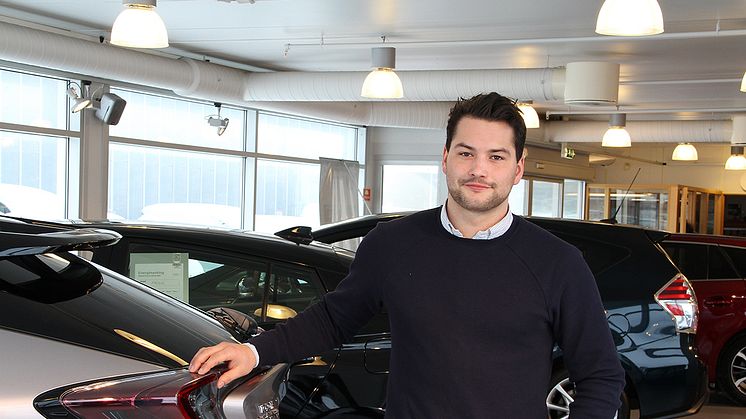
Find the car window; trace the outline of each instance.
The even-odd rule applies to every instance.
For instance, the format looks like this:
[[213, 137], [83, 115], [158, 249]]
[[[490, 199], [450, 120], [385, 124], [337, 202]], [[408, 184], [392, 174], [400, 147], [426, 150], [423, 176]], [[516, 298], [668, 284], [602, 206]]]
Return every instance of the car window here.
[[280, 263], [273, 263], [271, 268], [270, 285], [267, 298], [268, 304], [267, 312], [262, 314], [262, 319], [268, 321], [283, 320], [300, 312], [319, 300], [323, 294], [320, 281], [315, 271], [310, 268]]
[[229, 307], [251, 315], [262, 306], [264, 285], [269, 271], [267, 263], [258, 258], [238, 258], [184, 246], [130, 242], [129, 253], [128, 276], [169, 295], [205, 310], [217, 307]]
[[549, 231], [560, 238], [578, 248], [581, 252], [592, 273], [596, 276], [613, 265], [628, 257], [630, 253], [628, 249], [605, 242], [600, 241], [561, 232], [549, 229]]
[[706, 280], [708, 277], [707, 269], [708, 259], [708, 246], [694, 243], [682, 243], [664, 242], [662, 245], [673, 261], [687, 278], [691, 280]]
[[738, 278], [739, 276], [727, 258], [723, 253], [720, 246], [709, 246], [708, 279], [731, 279]]
[[726, 252], [735, 266], [738, 272], [738, 276], [742, 278], [746, 277], [746, 249], [726, 246], [720, 247]]

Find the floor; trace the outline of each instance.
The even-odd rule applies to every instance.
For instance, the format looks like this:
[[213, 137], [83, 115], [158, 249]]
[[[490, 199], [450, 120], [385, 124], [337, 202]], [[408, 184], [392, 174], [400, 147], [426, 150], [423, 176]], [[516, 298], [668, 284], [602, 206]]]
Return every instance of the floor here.
[[[746, 407], [739, 407], [722, 397], [714, 393], [711, 393], [709, 403], [703, 407], [698, 414], [686, 417], [688, 418], [705, 419], [742, 419], [746, 418]], [[639, 415], [637, 411], [633, 411], [630, 419], [638, 419]]]

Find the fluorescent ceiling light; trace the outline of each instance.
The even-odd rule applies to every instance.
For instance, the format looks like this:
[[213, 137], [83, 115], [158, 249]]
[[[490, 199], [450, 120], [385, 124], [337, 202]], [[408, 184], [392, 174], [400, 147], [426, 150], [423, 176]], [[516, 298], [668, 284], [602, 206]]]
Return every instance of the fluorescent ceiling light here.
[[540, 128], [540, 123], [538, 115], [534, 108], [532, 107], [530, 102], [522, 102], [517, 105], [521, 112], [526, 128]]
[[372, 67], [375, 69], [366, 77], [361, 90], [361, 96], [366, 98], [383, 99], [403, 98], [403, 89], [402, 84], [398, 76], [393, 70], [395, 67], [395, 48], [391, 47], [377, 47], [372, 49]]
[[609, 128], [604, 135], [602, 141], [602, 147], [631, 147], [631, 139], [629, 134], [624, 127], [626, 126], [626, 114], [612, 114], [610, 117]]
[[677, 161], [698, 161], [698, 153], [696, 149], [692, 144], [688, 143], [679, 143], [674, 150], [672, 154], [672, 160]]
[[112, 28], [111, 43], [119, 46], [137, 48], [164, 48], [169, 46], [167, 31], [164, 22], [155, 10], [156, 6], [156, 0], [123, 0], [125, 8], [116, 19]]
[[664, 32], [664, 24], [661, 10], [657, 0], [605, 0], [599, 12], [595, 32], [603, 35], [620, 36], [642, 36], [659, 34]]

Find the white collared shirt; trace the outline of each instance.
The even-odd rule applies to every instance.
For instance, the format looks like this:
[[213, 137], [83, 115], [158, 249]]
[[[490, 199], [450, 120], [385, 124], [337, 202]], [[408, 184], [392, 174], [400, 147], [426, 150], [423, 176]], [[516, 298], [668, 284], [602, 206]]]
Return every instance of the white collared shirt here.
[[[513, 221], [513, 216], [509, 209], [508, 210], [506, 216], [500, 221], [488, 229], [486, 230], [479, 231], [471, 238], [477, 240], [487, 240], [496, 238], [508, 231]], [[443, 227], [451, 234], [457, 237], [464, 238], [463, 234], [458, 229], [453, 226], [448, 217], [446, 207], [447, 200], [441, 208], [441, 214], [440, 216]]]

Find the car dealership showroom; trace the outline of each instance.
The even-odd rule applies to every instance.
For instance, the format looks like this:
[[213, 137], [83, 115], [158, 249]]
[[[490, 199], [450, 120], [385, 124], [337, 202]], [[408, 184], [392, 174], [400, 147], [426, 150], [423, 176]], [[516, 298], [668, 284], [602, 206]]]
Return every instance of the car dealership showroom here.
[[519, 419], [746, 418], [746, 2], [739, 0], [462, 0], [4, 0], [0, 2], [0, 355], [0, 418], [478, 418]]

